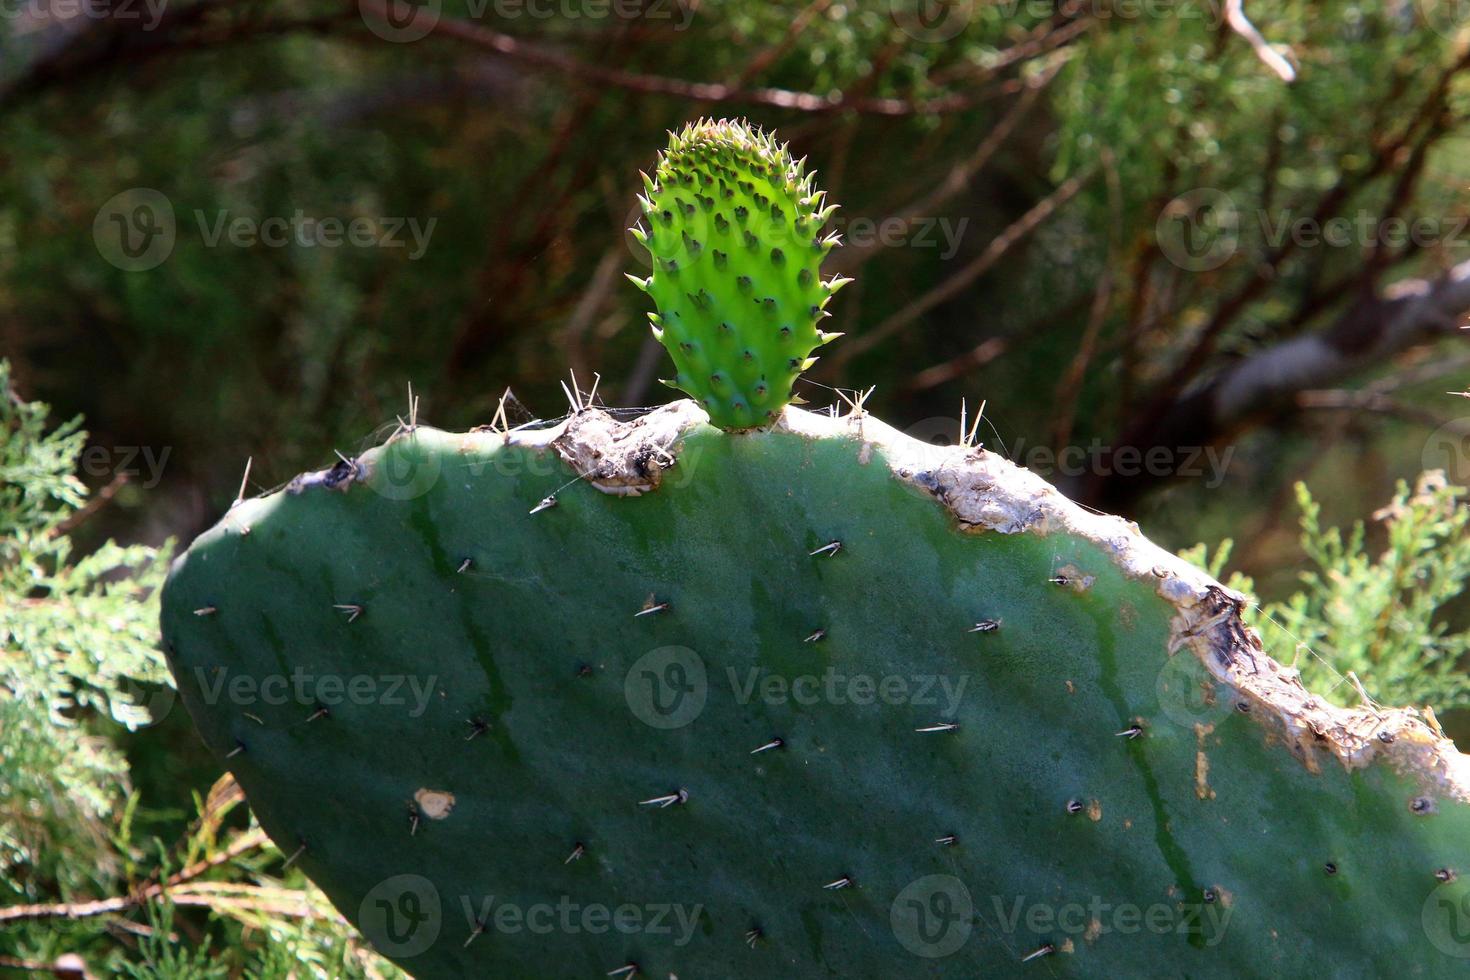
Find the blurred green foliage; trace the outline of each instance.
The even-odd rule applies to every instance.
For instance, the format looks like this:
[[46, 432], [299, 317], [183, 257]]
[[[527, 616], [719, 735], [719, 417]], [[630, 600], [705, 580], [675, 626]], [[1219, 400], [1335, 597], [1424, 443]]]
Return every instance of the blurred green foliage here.
[[[1347, 533], [1320, 525], [1321, 507], [1304, 483], [1295, 485], [1301, 528], [1301, 548], [1312, 566], [1300, 574], [1301, 589], [1285, 599], [1252, 605], [1246, 618], [1261, 633], [1267, 653], [1282, 663], [1296, 666], [1307, 688], [1341, 705], [1356, 705], [1362, 697], [1351, 677], [1357, 676], [1366, 694], [1381, 704], [1427, 706], [1443, 712], [1470, 707], [1470, 680], [1462, 661], [1470, 645], [1470, 630], [1452, 628], [1445, 619], [1445, 607], [1462, 594], [1470, 574], [1470, 509], [1464, 505], [1465, 488], [1448, 485], [1441, 470], [1423, 473], [1412, 491], [1401, 481], [1391, 502], [1373, 515], [1387, 539], [1381, 553], [1369, 548], [1365, 523], [1358, 520]], [[1218, 576], [1223, 574], [1234, 542], [1226, 538], [1210, 557], [1203, 543], [1180, 554]], [[1236, 572], [1227, 584], [1250, 596], [1254, 590], [1252, 578]]]
[[[319, 976], [383, 977], [400, 975], [352, 938], [328, 904], [297, 871], [285, 883], [269, 879], [264, 869], [279, 858], [257, 827], [225, 824], [241, 797], [226, 776], [205, 799], [193, 800], [198, 816], [180, 841], [162, 839], [155, 833], [178, 822], [134, 789], [124, 733], [163, 718], [175, 705], [171, 682], [157, 644], [157, 601], [170, 550], [105, 543], [86, 556], [75, 557], [67, 530], [85, 513], [86, 492], [74, 473], [87, 436], [77, 418], [47, 431], [48, 405], [21, 400], [11, 384], [9, 362], [0, 359], [0, 967], [44, 968], [72, 954], [107, 976], [190, 978], [238, 976], [281, 977], [307, 965]], [[119, 932], [109, 916], [85, 912], [88, 901], [119, 901], [114, 913], [142, 906], [149, 921]], [[11, 922], [4, 917], [30, 904], [49, 908]], [[150, 897], [149, 887], [177, 879], [179, 887]], [[194, 905], [187, 925], [172, 900]], [[178, 945], [179, 930], [196, 939], [189, 948]]]

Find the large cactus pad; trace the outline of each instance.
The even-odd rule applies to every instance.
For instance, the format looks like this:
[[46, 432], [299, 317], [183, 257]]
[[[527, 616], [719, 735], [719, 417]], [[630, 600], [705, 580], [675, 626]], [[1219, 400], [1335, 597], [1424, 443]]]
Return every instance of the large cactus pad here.
[[773, 430], [727, 435], [685, 401], [624, 424], [592, 409], [548, 429], [454, 435], [422, 428], [285, 490], [241, 504], [179, 559], [164, 596], [163, 632], [182, 696], [206, 741], [237, 776], [262, 824], [373, 942], [420, 978], [489, 977], [1462, 976], [1470, 952], [1470, 811], [1463, 760], [1427, 721], [1408, 711], [1340, 710], [1311, 697], [1241, 627], [1238, 598], [1119, 521], [1082, 513], [1033, 476], [984, 451], [916, 444], [868, 417], [837, 419], [788, 409]]

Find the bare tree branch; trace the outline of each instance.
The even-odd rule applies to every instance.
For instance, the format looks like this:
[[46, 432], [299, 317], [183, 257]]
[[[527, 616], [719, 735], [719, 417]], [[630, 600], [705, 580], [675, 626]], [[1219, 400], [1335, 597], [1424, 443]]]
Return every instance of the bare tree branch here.
[[[695, 82], [667, 76], [645, 74], [585, 62], [559, 51], [526, 42], [460, 18], [437, 17], [419, 7], [413, 17], [427, 19], [422, 26], [432, 35], [461, 41], [534, 69], [553, 72], [578, 80], [645, 94], [668, 95], [708, 103], [755, 104], [803, 112], [828, 113], [848, 111], [881, 116], [909, 116], [954, 112], [969, 108], [1000, 91], [954, 93], [925, 100], [876, 97], [851, 97], [844, 93], [826, 95], [768, 87], [747, 89], [724, 83]], [[360, 0], [364, 13], [389, 19], [394, 0]]]
[[1090, 167], [1065, 181], [995, 237], [978, 256], [952, 276], [891, 315], [874, 327], [853, 338], [841, 348], [833, 359], [835, 368], [877, 345], [941, 304], [955, 297], [993, 266], [1017, 242], [1025, 237], [1080, 191], [1094, 174], [1096, 168]]
[[[1186, 392], [1159, 414], [1149, 444], [1125, 443], [1144, 452], [1155, 447], [1202, 447], [1218, 442], [1269, 413], [1299, 408], [1298, 397], [1302, 391], [1332, 385], [1419, 345], [1464, 331], [1463, 320], [1470, 311], [1470, 263], [1467, 259], [1436, 280], [1412, 279], [1393, 284], [1380, 296], [1350, 306], [1325, 331], [1292, 338], [1260, 350]], [[1123, 510], [1147, 491], [1158, 476], [1147, 473], [1124, 480], [1102, 466], [1083, 487], [1081, 495], [1088, 503]]]

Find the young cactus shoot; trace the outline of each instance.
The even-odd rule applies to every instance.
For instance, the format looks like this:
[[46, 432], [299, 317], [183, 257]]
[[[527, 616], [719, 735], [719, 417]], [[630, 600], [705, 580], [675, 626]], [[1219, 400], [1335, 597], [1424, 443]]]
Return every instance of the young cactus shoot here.
[[667, 383], [688, 394], [704, 407], [715, 425], [734, 430], [768, 426], [793, 399], [792, 386], [799, 374], [816, 362], [811, 352], [841, 335], [818, 330], [831, 297], [848, 279], [821, 280], [820, 265], [839, 237], [819, 231], [837, 205], [826, 205], [803, 161], [793, 161], [786, 145], [743, 121], [701, 120], [672, 136], [639, 200], [648, 227], [636, 226], [630, 231], [649, 251], [654, 271], [647, 279], [628, 277], [653, 298], [658, 312], [650, 314], [654, 335], [671, 353], [677, 372]]

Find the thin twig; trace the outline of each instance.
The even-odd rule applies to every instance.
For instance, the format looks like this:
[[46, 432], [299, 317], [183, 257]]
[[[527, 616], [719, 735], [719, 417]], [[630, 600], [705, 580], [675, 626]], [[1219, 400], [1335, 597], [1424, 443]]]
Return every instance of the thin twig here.
[[1060, 185], [994, 238], [978, 256], [955, 274], [878, 324], [847, 343], [834, 358], [834, 367], [838, 367], [870, 349], [906, 327], [936, 307], [960, 294], [976, 279], [985, 273], [1013, 246], [1042, 223], [1080, 191], [1095, 173], [1096, 167], [1089, 167]]
[[[577, 80], [643, 94], [668, 95], [704, 102], [764, 105], [794, 111], [828, 113], [849, 111], [882, 116], [910, 116], [955, 112], [971, 107], [991, 93], [954, 93], [929, 99], [911, 100], [897, 98], [832, 96], [772, 87], [742, 88], [722, 83], [695, 82], [673, 77], [639, 73], [582, 61], [546, 47], [529, 43], [460, 18], [437, 17], [423, 8], [416, 8], [414, 19], [425, 18], [427, 33], [460, 41], [534, 69], [558, 73]], [[387, 18], [391, 4], [382, 0], [361, 0], [360, 7], [368, 15]]]
[[190, 865], [161, 883], [156, 882], [127, 895], [89, 902], [23, 905], [0, 909], [0, 922], [42, 918], [58, 918], [77, 919], [125, 911], [163, 896], [172, 889], [189, 882], [210, 870], [268, 842], [264, 832], [257, 828], [240, 836], [221, 852]]

